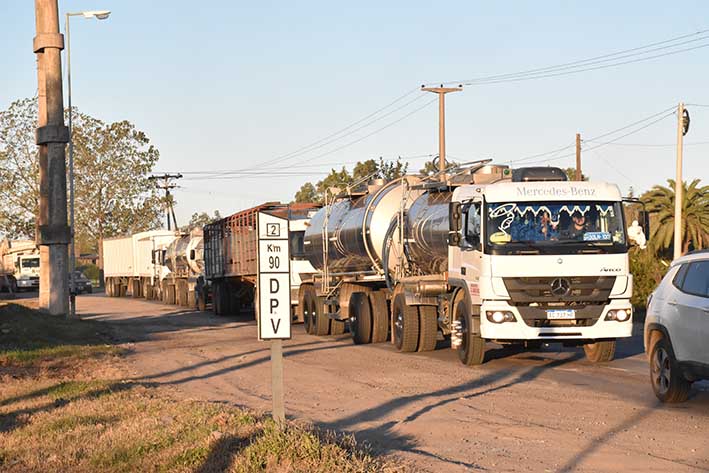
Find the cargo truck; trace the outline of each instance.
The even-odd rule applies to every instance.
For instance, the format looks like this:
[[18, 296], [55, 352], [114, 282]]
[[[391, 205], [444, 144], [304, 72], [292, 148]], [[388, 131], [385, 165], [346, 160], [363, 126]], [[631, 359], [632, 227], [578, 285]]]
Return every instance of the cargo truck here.
[[15, 240], [3, 239], [0, 243], [0, 287], [12, 292], [35, 290], [39, 290], [39, 282], [40, 260], [38, 248], [33, 240]]
[[105, 239], [103, 245], [104, 276], [107, 296], [120, 297], [125, 296], [129, 293], [134, 297], [145, 297], [151, 299], [159, 299], [163, 297], [163, 291], [160, 283], [169, 271], [155, 260], [155, 250], [162, 245], [169, 244], [179, 237], [179, 233], [169, 230], [152, 230], [127, 236]]
[[291, 276], [292, 292], [291, 303], [293, 307], [298, 303], [297, 292], [300, 282], [300, 274], [312, 274], [315, 270], [303, 256], [303, 239], [310, 216], [320, 207], [315, 204], [282, 204], [278, 202], [269, 202], [241, 211], [205, 226], [204, 231], [204, 280], [198, 280], [195, 288], [198, 306], [203, 309], [211, 300], [213, 312], [218, 315], [231, 314], [239, 314], [242, 309], [251, 306], [254, 302], [257, 283], [258, 237], [256, 229], [258, 213], [262, 210], [289, 220], [289, 226], [291, 253]]
[[375, 183], [364, 189], [336, 193], [313, 218], [304, 235], [305, 256], [318, 271], [304, 277], [299, 292], [299, 310], [309, 333], [323, 335], [341, 332], [341, 323], [348, 321], [354, 343], [377, 343], [391, 338], [397, 349], [406, 352], [434, 350], [438, 341], [447, 338], [464, 365], [482, 364], [487, 341], [531, 347], [554, 342], [583, 347], [588, 359], [596, 363], [613, 359], [616, 339], [632, 335], [632, 280], [628, 259], [629, 241], [620, 193], [616, 185], [599, 182], [570, 182], [559, 168], [522, 168], [514, 170], [485, 160], [448, 170], [446, 174], [425, 178], [406, 176], [388, 183]]

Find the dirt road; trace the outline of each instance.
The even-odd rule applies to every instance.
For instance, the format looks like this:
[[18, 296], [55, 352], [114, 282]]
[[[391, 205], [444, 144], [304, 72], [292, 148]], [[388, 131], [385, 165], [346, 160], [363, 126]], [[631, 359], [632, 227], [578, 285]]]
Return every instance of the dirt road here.
[[[301, 326], [295, 326], [293, 339], [284, 345], [287, 414], [325, 427], [354, 433], [359, 441], [368, 440], [377, 452], [394, 454], [425, 471], [590, 471], [686, 472], [709, 471], [709, 383], [695, 383], [691, 400], [678, 406], [660, 406], [649, 386], [647, 365], [639, 336], [619, 344], [618, 359], [606, 365], [591, 365], [584, 358], [581, 350], [569, 349], [559, 352], [553, 347], [537, 351], [514, 352], [489, 345], [491, 361], [473, 369], [460, 365], [454, 352], [444, 347], [427, 354], [400, 354], [389, 344], [354, 346], [347, 334], [336, 338], [308, 336]], [[257, 341], [255, 322], [248, 317], [219, 317], [138, 299], [115, 299], [96, 294], [77, 298], [79, 316], [112, 323], [120, 340], [131, 348], [130, 360], [136, 380], [168, 386], [181, 396], [227, 402], [256, 409], [271, 410], [269, 344]]]

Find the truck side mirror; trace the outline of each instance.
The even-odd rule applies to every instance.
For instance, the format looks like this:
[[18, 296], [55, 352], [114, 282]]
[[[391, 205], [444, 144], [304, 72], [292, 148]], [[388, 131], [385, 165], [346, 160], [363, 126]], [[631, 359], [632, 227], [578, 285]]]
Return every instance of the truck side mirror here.
[[449, 202], [449, 223], [448, 246], [459, 246], [462, 240], [460, 232], [462, 228], [462, 207], [460, 202]]
[[196, 254], [194, 249], [192, 249], [191, 251], [190, 249], [189, 259], [191, 260], [195, 260]]
[[649, 241], [650, 237], [650, 219], [649, 212], [642, 210], [639, 215], [643, 226], [643, 230], [646, 240]]
[[449, 232], [459, 232], [462, 227], [462, 208], [460, 202], [449, 202]]
[[155, 264], [156, 262], [156, 258], [155, 251], [152, 252], [151, 260], [152, 264]]

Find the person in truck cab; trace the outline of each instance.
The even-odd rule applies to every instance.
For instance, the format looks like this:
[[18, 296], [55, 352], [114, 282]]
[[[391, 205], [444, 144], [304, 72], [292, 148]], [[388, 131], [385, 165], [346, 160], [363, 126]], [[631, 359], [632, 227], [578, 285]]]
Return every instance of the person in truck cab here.
[[585, 215], [577, 211], [572, 214], [571, 221], [569, 227], [565, 230], [561, 232], [562, 238], [565, 240], [584, 240], [584, 235], [588, 230], [587, 222]]

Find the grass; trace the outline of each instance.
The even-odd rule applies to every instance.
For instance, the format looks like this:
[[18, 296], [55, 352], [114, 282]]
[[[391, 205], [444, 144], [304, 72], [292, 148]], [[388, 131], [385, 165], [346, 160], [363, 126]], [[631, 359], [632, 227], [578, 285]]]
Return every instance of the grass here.
[[353, 438], [325, 432], [291, 422], [281, 426], [267, 416], [223, 404], [197, 401], [174, 400], [165, 390], [123, 379], [122, 350], [111, 343], [111, 331], [104, 324], [41, 315], [30, 307], [19, 304], [0, 302], [0, 471], [15, 472], [105, 471], [109, 472], [142, 471], [207, 473], [228, 471], [241, 473], [266, 471], [289, 472], [391, 472], [404, 470], [375, 457], [356, 443]]

